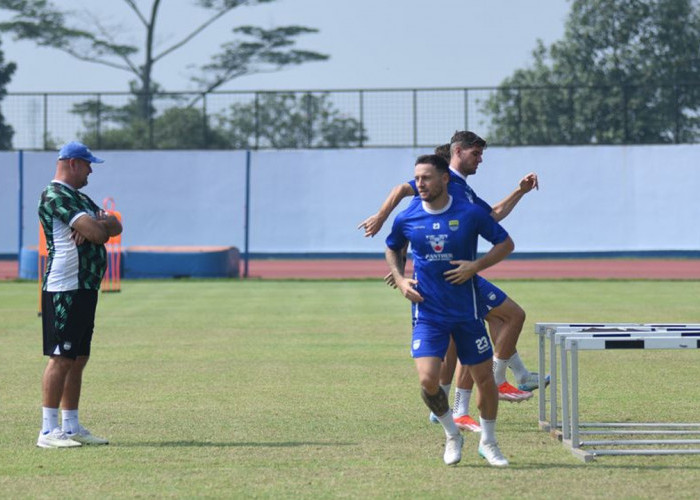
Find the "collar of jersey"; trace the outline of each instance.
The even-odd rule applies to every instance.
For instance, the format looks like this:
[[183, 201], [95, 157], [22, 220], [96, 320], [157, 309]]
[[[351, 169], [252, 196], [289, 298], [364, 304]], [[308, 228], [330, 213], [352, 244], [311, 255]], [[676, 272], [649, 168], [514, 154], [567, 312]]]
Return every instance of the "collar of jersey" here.
[[451, 206], [453, 201], [453, 196], [449, 195], [448, 203], [441, 209], [436, 211], [431, 209], [427, 207], [425, 202], [421, 202], [422, 204], [423, 209], [428, 213], [434, 215], [438, 215], [443, 213], [447, 211]]
[[50, 182], [60, 184], [68, 188], [73, 191], [77, 191], [75, 188], [66, 183], [59, 180], [54, 179]]
[[455, 174], [457, 176], [465, 181], [466, 184], [467, 178], [467, 177], [462, 174], [457, 170], [450, 166], [449, 168], [451, 172]]

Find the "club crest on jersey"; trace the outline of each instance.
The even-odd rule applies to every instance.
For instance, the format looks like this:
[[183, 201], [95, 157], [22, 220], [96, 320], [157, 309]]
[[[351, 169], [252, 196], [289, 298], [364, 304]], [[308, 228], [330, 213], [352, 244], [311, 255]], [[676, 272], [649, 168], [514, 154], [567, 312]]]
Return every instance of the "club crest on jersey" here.
[[459, 228], [459, 220], [450, 220], [448, 224], [451, 231], [457, 231]]
[[444, 244], [447, 238], [448, 234], [442, 234], [438, 235], [425, 235], [429, 242], [432, 248], [436, 253], [441, 253], [444, 249]]

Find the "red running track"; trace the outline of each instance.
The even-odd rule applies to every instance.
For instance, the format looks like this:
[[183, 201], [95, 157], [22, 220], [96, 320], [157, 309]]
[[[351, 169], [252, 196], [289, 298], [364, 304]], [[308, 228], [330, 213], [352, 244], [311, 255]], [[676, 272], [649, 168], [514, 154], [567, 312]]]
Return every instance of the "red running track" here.
[[[490, 279], [651, 279], [700, 280], [700, 259], [585, 259], [527, 260], [510, 259], [504, 261], [481, 274]], [[374, 259], [274, 260], [269, 260], [253, 260], [249, 262], [249, 277], [268, 279], [306, 279], [381, 278], [386, 274], [387, 268], [383, 259]], [[18, 270], [16, 261], [0, 261], [0, 279], [16, 279]]]
[[[542, 260], [520, 260], [515, 259], [504, 261], [481, 274], [490, 279], [626, 279], [671, 279], [700, 280], [700, 259], [584, 259]], [[255, 260], [249, 262], [249, 277], [272, 278], [381, 278], [387, 273], [387, 265], [382, 259], [362, 260], [351, 260]]]

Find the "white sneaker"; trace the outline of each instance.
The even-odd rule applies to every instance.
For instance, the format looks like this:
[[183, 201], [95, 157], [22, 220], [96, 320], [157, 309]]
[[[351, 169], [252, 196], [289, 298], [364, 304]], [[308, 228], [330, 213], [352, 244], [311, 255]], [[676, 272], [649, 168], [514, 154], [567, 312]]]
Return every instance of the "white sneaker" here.
[[509, 466], [509, 463], [500, 450], [497, 443], [493, 442], [494, 443], [480, 443], [478, 448], [478, 452], [480, 456], [488, 461], [490, 465], [501, 467]]
[[[531, 392], [539, 388], [539, 374], [536, 372], [530, 372], [528, 376], [520, 383], [517, 388], [522, 391]], [[545, 388], [550, 384], [550, 375], [548, 374], [544, 376]]]
[[462, 448], [464, 443], [464, 437], [460, 434], [455, 435], [448, 435], [446, 439], [445, 449], [444, 456], [444, 461], [446, 465], [453, 465], [459, 463], [461, 459], [462, 452]]
[[88, 430], [81, 426], [80, 425], [78, 432], [74, 433], [66, 433], [66, 436], [76, 442], [87, 445], [105, 445], [109, 443], [107, 439], [100, 437], [92, 435]]
[[42, 448], [61, 448], [80, 447], [82, 443], [69, 438], [61, 429], [57, 427], [45, 435], [41, 430], [36, 445]]

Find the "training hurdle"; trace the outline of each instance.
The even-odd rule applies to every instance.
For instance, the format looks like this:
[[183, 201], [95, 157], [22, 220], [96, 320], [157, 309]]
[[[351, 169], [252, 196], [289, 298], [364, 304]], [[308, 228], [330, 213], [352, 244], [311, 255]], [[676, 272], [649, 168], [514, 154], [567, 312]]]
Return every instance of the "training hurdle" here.
[[38, 292], [38, 297], [37, 316], [42, 316], [42, 296], [43, 276], [45, 272], [48, 261], [48, 252], [45, 234], [42, 226], [40, 222], [39, 227], [39, 231], [37, 261]]
[[557, 411], [558, 391], [557, 339], [563, 336], [575, 334], [596, 337], [610, 336], [617, 337], [629, 337], [636, 333], [678, 334], [700, 330], [700, 324], [655, 323], [538, 323], [535, 326], [535, 332], [538, 336], [538, 353], [539, 357], [538, 368], [539, 387], [545, 387], [545, 377], [546, 339], [549, 339], [549, 367], [550, 375], [549, 396], [550, 410], [549, 421], [546, 416], [546, 398], [544, 392], [540, 394], [538, 406], [539, 426], [542, 430], [549, 431], [556, 436], [561, 438], [560, 434]]
[[[105, 244], [107, 266], [101, 284], [101, 292], [121, 292], [121, 257], [122, 253], [121, 240], [121, 233], [115, 236], [111, 236]], [[115, 203], [112, 197], [108, 197], [103, 200], [103, 207], [104, 211], [116, 217], [121, 225], [122, 217], [120, 212], [115, 210]]]
[[[666, 445], [700, 445], [700, 439], [605, 439], [582, 441], [581, 435], [656, 435], [700, 435], [700, 423], [630, 423], [614, 422], [581, 424], [579, 416], [578, 352], [585, 350], [653, 349], [700, 349], [700, 330], [676, 335], [654, 335], [654, 332], [642, 332], [626, 338], [612, 337], [568, 336], [561, 338], [562, 413], [562, 443], [570, 449], [574, 455], [587, 462], [600, 455], [649, 455], [700, 454], [700, 448], [657, 448]], [[638, 448], [628, 448], [584, 449], [584, 446], [605, 446], [615, 446], [634, 445]], [[569, 394], [569, 380], [567, 360], [571, 356], [571, 385]], [[598, 429], [590, 430], [581, 430], [583, 426]], [[658, 446], [653, 448], [647, 446]]]

